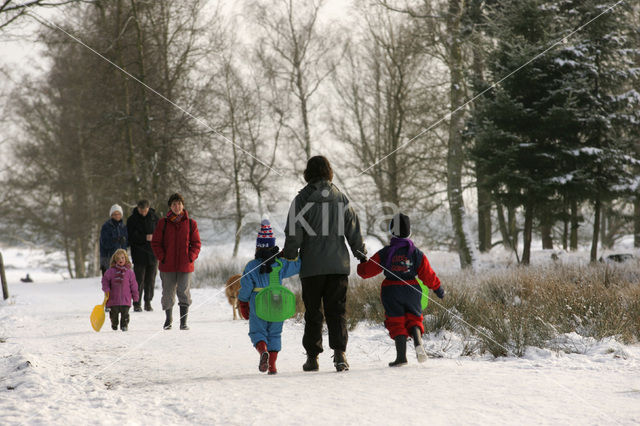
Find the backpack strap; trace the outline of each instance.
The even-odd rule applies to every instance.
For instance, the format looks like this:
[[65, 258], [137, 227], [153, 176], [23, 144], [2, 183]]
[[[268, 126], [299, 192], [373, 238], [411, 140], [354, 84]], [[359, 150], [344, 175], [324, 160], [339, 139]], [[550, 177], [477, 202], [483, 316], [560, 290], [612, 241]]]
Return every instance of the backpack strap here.
[[266, 287], [257, 287], [252, 290], [257, 293], [258, 293], [264, 290], [269, 287], [281, 286], [279, 273], [283, 266], [282, 261], [275, 257], [275, 261], [278, 265], [272, 268], [272, 270], [269, 274], [269, 285]]
[[279, 265], [274, 267], [273, 266], [272, 270], [269, 275], [269, 286], [279, 286], [281, 285], [280, 281], [280, 277], [279, 273], [283, 266], [281, 259], [275, 258], [275, 262]]
[[[193, 219], [189, 218], [189, 232], [188, 236], [189, 246], [191, 242], [192, 229], [193, 225]], [[165, 216], [163, 219], [163, 231], [162, 240], [164, 244], [164, 237], [167, 224], [167, 219]]]
[[164, 240], [167, 223], [167, 219], [165, 216], [163, 219], [163, 223], [162, 240], [161, 238], [163, 249], [164, 247]]

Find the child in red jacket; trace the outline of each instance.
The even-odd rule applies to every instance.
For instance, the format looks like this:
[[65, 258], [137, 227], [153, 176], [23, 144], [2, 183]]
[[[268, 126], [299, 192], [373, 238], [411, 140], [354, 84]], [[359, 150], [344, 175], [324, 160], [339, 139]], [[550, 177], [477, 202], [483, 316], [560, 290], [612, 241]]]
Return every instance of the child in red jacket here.
[[406, 351], [407, 338], [411, 336], [414, 342], [417, 358], [420, 363], [426, 361], [427, 355], [422, 343], [422, 336], [424, 330], [421, 301], [422, 291], [416, 276], [440, 298], [444, 298], [444, 291], [441, 286], [440, 281], [431, 267], [425, 255], [416, 247], [410, 239], [410, 221], [408, 216], [401, 213], [394, 216], [390, 224], [391, 242], [367, 261], [358, 265], [357, 272], [360, 277], [369, 278], [384, 272], [385, 278], [381, 285], [381, 299], [385, 312], [385, 325], [389, 332], [390, 336], [395, 342], [397, 354], [396, 360], [388, 364], [392, 367], [407, 364]]

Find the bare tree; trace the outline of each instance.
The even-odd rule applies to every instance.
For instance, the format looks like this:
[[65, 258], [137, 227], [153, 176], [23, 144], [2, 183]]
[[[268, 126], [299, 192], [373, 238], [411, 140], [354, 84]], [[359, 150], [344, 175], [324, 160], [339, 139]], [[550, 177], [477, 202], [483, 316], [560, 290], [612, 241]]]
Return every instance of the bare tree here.
[[[633, 219], [634, 248], [640, 248], [640, 185], [639, 185], [635, 190], [633, 206], [634, 206]], [[630, 16], [632, 20], [634, 28], [637, 30], [631, 34], [636, 43], [640, 43], [640, 17], [640, 5], [636, 2], [631, 11]], [[636, 92], [640, 92], [640, 78], [635, 78], [632, 84]], [[640, 155], [640, 139], [639, 137], [634, 145], [634, 150], [636, 155]], [[640, 55], [635, 55], [635, 65], [640, 68]]]
[[[241, 236], [246, 225], [253, 222], [259, 222], [267, 210], [264, 204], [264, 195], [274, 193], [269, 188], [270, 178], [273, 173], [277, 149], [282, 135], [283, 121], [282, 115], [274, 114], [270, 107], [274, 94], [268, 92], [270, 85], [264, 83], [259, 73], [241, 72], [242, 64], [237, 64], [232, 55], [225, 57], [220, 87], [214, 92], [217, 98], [222, 100], [222, 112], [225, 117], [224, 126], [232, 144], [223, 151], [231, 155], [218, 155], [215, 159], [225, 179], [229, 181], [232, 188], [233, 220], [235, 228], [235, 239], [233, 257], [237, 256]], [[238, 46], [234, 46], [231, 50], [235, 50]]]
[[248, 3], [247, 8], [254, 9], [254, 19], [263, 30], [258, 41], [257, 54], [268, 77], [272, 77], [281, 89], [279, 105], [275, 107], [281, 111], [286, 111], [293, 102], [287, 98], [293, 96], [297, 111], [296, 120], [285, 123], [292, 137], [308, 159], [312, 152], [311, 118], [313, 110], [311, 99], [317, 92], [321, 84], [331, 73], [335, 67], [336, 46], [335, 35], [320, 34], [318, 27], [318, 16], [324, 0], [314, 0], [310, 2], [295, 2], [291, 0], [279, 0], [275, 3], [256, 0]]
[[442, 175], [442, 147], [437, 139], [431, 144], [401, 146], [432, 116], [440, 88], [436, 79], [431, 75], [436, 69], [429, 68], [430, 62], [422, 53], [419, 39], [404, 19], [379, 8], [363, 10], [366, 25], [363, 36], [353, 41], [347, 53], [346, 64], [340, 68], [335, 82], [336, 92], [341, 104], [333, 115], [333, 130], [337, 137], [349, 146], [353, 160], [346, 163], [351, 169], [364, 170], [365, 175], [375, 184], [373, 194], [361, 191], [352, 191], [359, 200], [374, 199], [374, 205], [364, 202], [366, 215], [373, 220], [367, 220], [367, 232], [384, 242], [388, 239], [385, 231], [376, 227], [381, 223], [375, 220], [375, 216], [390, 216], [396, 208], [413, 209], [426, 214], [438, 205], [437, 194], [442, 188], [437, 184]]
[[[168, 1], [142, 2], [135, 0], [119, 0], [114, 2], [96, 2], [95, 27], [109, 36], [95, 41], [101, 52], [116, 64], [117, 68], [105, 63], [116, 79], [120, 93], [114, 96], [117, 106], [110, 115], [120, 130], [119, 138], [127, 155], [128, 199], [135, 201], [140, 195], [150, 199], [153, 205], [163, 205], [170, 192], [180, 189], [188, 194], [193, 186], [189, 184], [197, 173], [192, 153], [198, 138], [211, 137], [210, 131], [198, 119], [199, 111], [204, 110], [206, 87], [212, 81], [208, 78], [198, 78], [206, 72], [198, 69], [198, 63], [218, 47], [218, 34], [209, 29], [217, 26], [218, 11], [214, 11], [210, 23], [202, 19], [202, 1], [193, 0], [179, 4]], [[198, 198], [195, 192], [190, 194], [191, 199]]]
[[15, 148], [14, 155], [16, 160], [6, 184], [13, 192], [15, 198], [12, 219], [34, 234], [64, 249], [67, 256], [69, 273], [73, 277], [83, 277], [87, 275], [85, 263], [89, 254], [91, 241], [95, 239], [92, 224], [98, 220], [94, 207], [96, 203], [96, 172], [101, 166], [93, 153], [97, 148], [94, 137], [95, 127], [90, 127], [88, 123], [95, 122], [94, 110], [90, 108], [99, 89], [81, 77], [82, 73], [94, 70], [90, 61], [81, 71], [69, 57], [82, 57], [83, 52], [78, 45], [67, 43], [59, 38], [59, 34], [47, 33], [50, 56], [54, 63], [47, 80], [33, 84], [26, 83], [17, 99], [16, 109], [26, 136]]
[[[46, 53], [53, 65], [45, 77], [32, 83], [27, 82], [15, 97], [17, 116], [26, 136], [15, 148], [16, 165], [10, 170], [6, 184], [16, 198], [16, 208], [11, 220], [25, 225], [34, 237], [41, 237], [66, 250], [71, 276], [87, 276], [86, 261], [93, 267], [99, 228], [111, 204], [117, 202], [127, 207], [135, 205], [136, 198], [141, 194], [163, 205], [169, 191], [182, 190], [200, 199], [196, 147], [209, 136], [185, 109], [197, 109], [207, 101], [203, 87], [211, 81], [200, 78], [196, 63], [208, 52], [213, 40], [204, 31], [200, 17], [200, 3], [196, 0], [178, 5], [167, 1], [140, 4], [119, 0], [112, 2], [95, 2], [76, 11], [77, 25], [65, 28], [68, 33], [84, 34], [84, 42], [100, 53], [101, 57], [55, 29], [43, 32]], [[185, 105], [182, 110], [175, 105]]]
[[48, 7], [57, 7], [72, 3], [81, 2], [89, 2], [92, 0], [26, 0], [22, 1], [10, 0], [2, 0], [0, 3], [0, 30], [8, 26], [19, 19], [28, 14], [29, 10], [33, 8]]
[[463, 134], [466, 97], [465, 69], [466, 63], [464, 55], [465, 29], [462, 24], [469, 3], [462, 0], [450, 0], [442, 1], [422, 0], [417, 6], [405, 1], [396, 3], [385, 0], [378, 0], [384, 7], [411, 16], [421, 30], [421, 34], [424, 41], [425, 49], [438, 58], [446, 65], [449, 75], [449, 106], [447, 168], [447, 192], [450, 215], [461, 268], [473, 267], [475, 250], [472, 238], [465, 226], [465, 210], [462, 181], [465, 158], [463, 147]]

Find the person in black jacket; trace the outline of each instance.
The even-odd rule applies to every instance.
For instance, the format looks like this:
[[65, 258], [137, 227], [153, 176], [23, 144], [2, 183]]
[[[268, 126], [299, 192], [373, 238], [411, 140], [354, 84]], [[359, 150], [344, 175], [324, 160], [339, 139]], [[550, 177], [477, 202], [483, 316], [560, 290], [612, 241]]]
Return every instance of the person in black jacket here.
[[127, 221], [127, 227], [135, 275], [139, 288], [139, 301], [134, 303], [134, 311], [138, 312], [142, 311], [141, 302], [144, 298], [144, 311], [152, 311], [151, 303], [154, 293], [154, 286], [158, 264], [151, 247], [151, 239], [156, 226], [159, 219], [155, 212], [155, 210], [151, 208], [148, 200], [140, 200]]
[[299, 254], [301, 262], [300, 276], [302, 285], [302, 297], [305, 307], [305, 326], [303, 340], [303, 345], [307, 353], [307, 360], [303, 366], [304, 371], [318, 371], [318, 354], [323, 352], [322, 339], [323, 308], [328, 330], [330, 348], [334, 350], [334, 365], [337, 371], [344, 371], [349, 369], [345, 354], [348, 337], [345, 314], [350, 260], [347, 243], [353, 255], [362, 262], [367, 260], [358, 218], [345, 195], [332, 183], [333, 173], [328, 160], [322, 156], [314, 156], [308, 160], [304, 176], [307, 185], [296, 196], [291, 206], [285, 228], [285, 243], [282, 256], [287, 259], [295, 259]]

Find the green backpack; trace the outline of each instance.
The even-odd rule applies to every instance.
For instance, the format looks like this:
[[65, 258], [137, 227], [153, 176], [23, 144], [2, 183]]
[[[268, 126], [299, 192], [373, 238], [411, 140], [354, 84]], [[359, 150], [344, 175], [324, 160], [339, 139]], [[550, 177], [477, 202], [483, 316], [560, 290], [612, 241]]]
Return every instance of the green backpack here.
[[422, 291], [421, 304], [421, 308], [423, 312], [427, 307], [428, 305], [428, 302], [429, 288], [425, 285], [423, 283], [420, 279], [416, 277], [416, 280], [419, 284]]
[[295, 315], [296, 307], [295, 295], [288, 289], [280, 284], [280, 280], [279, 273], [282, 268], [282, 261], [276, 258], [275, 260], [278, 264], [269, 275], [269, 286], [259, 290], [255, 300], [256, 315], [263, 320], [270, 322], [280, 322], [292, 317]]

